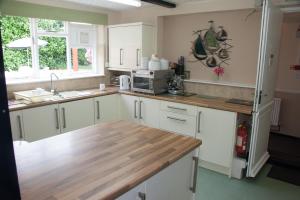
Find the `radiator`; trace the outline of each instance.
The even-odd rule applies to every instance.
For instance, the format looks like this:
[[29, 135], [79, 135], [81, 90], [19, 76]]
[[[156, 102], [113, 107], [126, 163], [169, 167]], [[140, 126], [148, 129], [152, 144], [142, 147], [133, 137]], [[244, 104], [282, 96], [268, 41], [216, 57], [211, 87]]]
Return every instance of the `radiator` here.
[[271, 125], [274, 126], [279, 126], [279, 118], [281, 103], [281, 99], [279, 98], [274, 98], [273, 108], [271, 118]]

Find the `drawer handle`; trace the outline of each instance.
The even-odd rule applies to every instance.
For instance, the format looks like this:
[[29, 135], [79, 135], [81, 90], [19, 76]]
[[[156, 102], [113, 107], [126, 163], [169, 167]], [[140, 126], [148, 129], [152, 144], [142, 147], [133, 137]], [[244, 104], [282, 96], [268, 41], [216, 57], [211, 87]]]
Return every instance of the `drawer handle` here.
[[193, 184], [191, 188], [190, 186], [190, 190], [194, 193], [196, 193], [197, 178], [198, 170], [198, 164], [199, 158], [194, 156], [193, 158], [194, 164], [193, 180]]
[[96, 101], [97, 109], [97, 119], [100, 119], [100, 106], [99, 103], [100, 105], [99, 101]]
[[62, 108], [63, 122], [63, 128], [66, 128], [66, 123], [65, 112], [65, 108]]
[[136, 105], [138, 101], [136, 99], [134, 102], [134, 118], [137, 118], [136, 109]]
[[56, 129], [59, 129], [59, 123], [58, 110], [59, 109], [55, 108], [55, 112], [56, 124]]
[[170, 106], [166, 106], [170, 109], [174, 109], [183, 111], [187, 111], [187, 109], [185, 108], [181, 108]]
[[18, 123], [20, 134], [19, 136], [22, 141], [23, 138], [23, 132], [21, 120], [21, 116], [19, 114], [17, 117]]
[[201, 114], [202, 114], [201, 110], [198, 114], [198, 125], [197, 130], [198, 128], [198, 133], [200, 133], [201, 129]]
[[140, 199], [141, 200], [146, 200], [146, 194], [141, 192], [138, 192], [138, 196]]
[[139, 104], [139, 119], [143, 119], [142, 116], [142, 105], [143, 101], [140, 101]]
[[167, 118], [173, 120], [182, 122], [186, 122], [188, 120], [176, 118], [174, 117], [167, 116]]

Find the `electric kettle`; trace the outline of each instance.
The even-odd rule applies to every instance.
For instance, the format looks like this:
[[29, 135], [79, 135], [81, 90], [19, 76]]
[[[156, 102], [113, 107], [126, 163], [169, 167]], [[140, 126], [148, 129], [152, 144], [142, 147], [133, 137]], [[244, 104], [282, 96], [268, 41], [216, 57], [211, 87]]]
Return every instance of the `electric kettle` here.
[[130, 88], [130, 83], [131, 79], [130, 76], [126, 75], [122, 75], [119, 77], [120, 83], [120, 90], [129, 90]]

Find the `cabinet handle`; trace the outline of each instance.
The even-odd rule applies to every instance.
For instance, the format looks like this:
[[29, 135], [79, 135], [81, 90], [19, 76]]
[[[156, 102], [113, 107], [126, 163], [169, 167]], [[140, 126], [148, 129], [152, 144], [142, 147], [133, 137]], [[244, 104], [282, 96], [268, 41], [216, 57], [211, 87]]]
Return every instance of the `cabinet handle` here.
[[120, 52], [120, 65], [123, 65], [123, 49], [121, 47]]
[[187, 111], [188, 110], [184, 108], [180, 108], [171, 106], [166, 106], [170, 109], [174, 109], [183, 111]]
[[196, 193], [197, 178], [198, 170], [198, 164], [199, 158], [194, 156], [193, 158], [194, 164], [193, 180], [193, 184], [191, 188], [190, 186], [190, 190], [194, 193]]
[[186, 122], [188, 120], [176, 118], [174, 117], [167, 116], [167, 118], [173, 120], [182, 122]]
[[141, 200], [146, 200], [146, 194], [141, 192], [138, 192], [138, 196], [140, 199]]
[[63, 122], [63, 128], [66, 128], [66, 123], [65, 112], [65, 108], [62, 108]]
[[19, 115], [18, 114], [17, 119], [19, 128], [20, 134], [19, 136], [22, 141], [23, 138], [23, 132], [21, 120], [21, 116]]
[[135, 100], [134, 103], [134, 118], [137, 118], [136, 111], [136, 103], [139, 101]]
[[139, 66], [139, 51], [141, 50], [137, 49], [136, 50], [136, 66]]
[[201, 116], [202, 112], [200, 111], [199, 111], [198, 116], [198, 127], [197, 128], [199, 134], [201, 130]]
[[100, 108], [99, 101], [96, 101], [97, 109], [97, 119], [100, 119]]
[[143, 119], [142, 116], [142, 105], [143, 101], [140, 101], [139, 104], [139, 119]]
[[59, 129], [59, 121], [58, 110], [59, 109], [55, 108], [55, 112], [56, 122], [56, 129]]

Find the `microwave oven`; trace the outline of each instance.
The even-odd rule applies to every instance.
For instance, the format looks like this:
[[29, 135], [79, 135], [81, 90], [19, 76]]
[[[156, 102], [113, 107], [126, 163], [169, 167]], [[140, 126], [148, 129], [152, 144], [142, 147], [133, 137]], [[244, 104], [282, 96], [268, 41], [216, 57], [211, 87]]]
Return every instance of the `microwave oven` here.
[[131, 89], [132, 91], [145, 93], [152, 94], [159, 94], [164, 93], [168, 91], [168, 84], [173, 75], [173, 71], [171, 70], [133, 70], [131, 74], [131, 82], [132, 80]]

